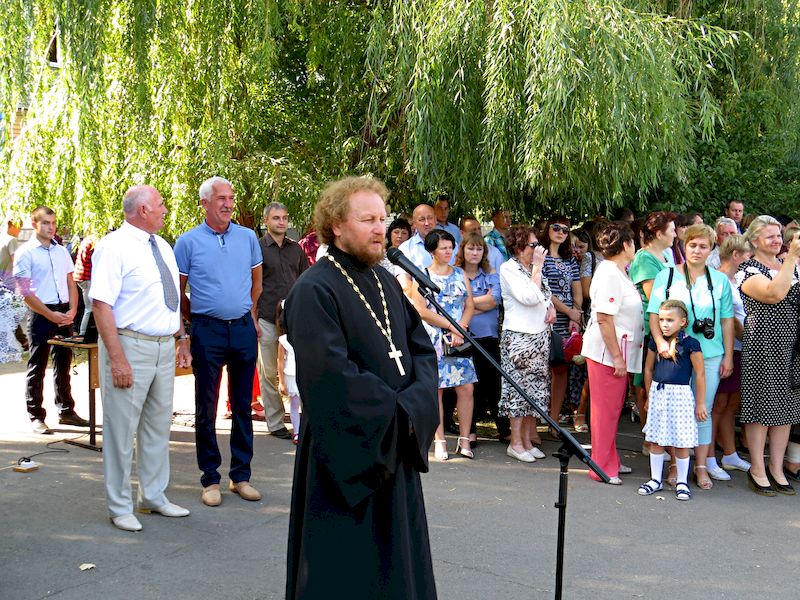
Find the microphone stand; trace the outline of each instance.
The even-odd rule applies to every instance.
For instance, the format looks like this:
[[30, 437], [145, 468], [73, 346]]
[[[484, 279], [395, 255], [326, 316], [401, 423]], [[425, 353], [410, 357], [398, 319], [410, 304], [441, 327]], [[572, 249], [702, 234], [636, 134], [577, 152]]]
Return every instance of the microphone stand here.
[[590, 468], [607, 484], [611, 478], [594, 462], [586, 451], [573, 436], [552, 419], [547, 412], [540, 409], [512, 377], [505, 371], [501, 367], [487, 351], [477, 343], [473, 336], [448, 314], [438, 302], [433, 291], [418, 281], [420, 293], [436, 310], [439, 314], [448, 320], [464, 338], [472, 344], [500, 374], [535, 410], [557, 433], [562, 442], [560, 448], [553, 456], [559, 459], [560, 468], [558, 500], [554, 505], [558, 512], [558, 525], [556, 565], [555, 600], [561, 600], [564, 559], [565, 530], [568, 484], [568, 464], [572, 456], [576, 456]]

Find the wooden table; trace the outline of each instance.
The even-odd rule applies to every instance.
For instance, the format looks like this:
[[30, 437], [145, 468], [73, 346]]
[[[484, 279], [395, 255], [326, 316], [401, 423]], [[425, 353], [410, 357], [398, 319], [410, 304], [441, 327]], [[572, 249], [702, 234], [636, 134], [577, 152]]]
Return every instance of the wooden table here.
[[98, 344], [68, 341], [63, 339], [55, 338], [47, 341], [50, 345], [67, 347], [74, 349], [86, 349], [88, 352], [88, 381], [89, 403], [89, 442], [88, 444], [72, 440], [64, 440], [65, 443], [88, 449], [101, 452], [103, 448], [96, 444], [96, 401], [95, 390], [99, 388], [98, 355]]
[[[55, 338], [47, 341], [50, 345], [67, 347], [74, 349], [86, 349], [88, 352], [88, 381], [89, 403], [89, 442], [88, 444], [72, 440], [64, 440], [66, 443], [98, 452], [102, 452], [102, 447], [96, 444], [96, 399], [95, 390], [99, 388], [98, 351], [98, 343], [87, 343], [70, 341]], [[176, 366], [175, 375], [178, 376], [194, 374], [192, 368], [180, 368]]]

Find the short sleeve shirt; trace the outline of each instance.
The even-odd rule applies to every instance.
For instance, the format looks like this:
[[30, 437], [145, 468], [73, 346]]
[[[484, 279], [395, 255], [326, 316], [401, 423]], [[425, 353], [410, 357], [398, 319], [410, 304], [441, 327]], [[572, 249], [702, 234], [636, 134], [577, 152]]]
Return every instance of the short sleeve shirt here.
[[[636, 254], [631, 264], [629, 271], [629, 275], [640, 294], [643, 305], [643, 309], [646, 311], [649, 301], [644, 292], [643, 283], [649, 280], [654, 280], [657, 274], [662, 270], [671, 266], [667, 263], [659, 260], [652, 253], [645, 249], [640, 249]], [[649, 324], [649, 320], [645, 318], [645, 334], [649, 335], [650, 331]]]
[[[572, 283], [580, 280], [580, 270], [576, 259], [572, 257], [567, 260], [547, 254], [542, 271], [543, 275], [547, 280], [553, 295], [569, 307], [574, 307], [574, 301], [572, 291]], [[566, 332], [568, 328], [569, 317], [558, 311], [556, 322], [554, 326], [559, 332]]]
[[204, 222], [180, 236], [175, 245], [175, 256], [180, 274], [187, 277], [191, 295], [191, 312], [227, 320], [239, 318], [251, 309], [252, 270], [262, 264], [262, 255], [255, 232], [232, 222], [224, 235], [215, 231]]
[[[701, 351], [700, 343], [694, 338], [685, 334], [685, 332], [680, 332], [676, 349], [675, 361], [657, 356], [653, 375], [653, 382], [667, 384], [686, 385], [690, 384], [693, 369], [690, 354]], [[651, 339], [648, 346], [651, 351], [657, 352], [655, 340]]]
[[[681, 268], [663, 269], [655, 278], [647, 311], [651, 314], [657, 314], [660, 306], [667, 298], [666, 289], [670, 272], [674, 272], [669, 298], [684, 301], [688, 311], [688, 325], [686, 329], [687, 334], [699, 341], [704, 358], [713, 358], [724, 354], [721, 319], [734, 317], [733, 302], [730, 282], [726, 275], [714, 269], [707, 269], [711, 276], [713, 295], [709, 292], [706, 275], [699, 277], [691, 288], [691, 295]], [[714, 337], [708, 340], [700, 333], [693, 333], [693, 324], [696, 319], [713, 318], [714, 306], [716, 310], [716, 319], [714, 323]]]
[[626, 363], [628, 372], [635, 373], [641, 372], [644, 336], [642, 303], [637, 289], [626, 275], [612, 261], [604, 261], [598, 266], [590, 288], [590, 295], [592, 311], [592, 317], [584, 335], [582, 354], [593, 361], [609, 366], [613, 366], [613, 358], [602, 337], [597, 319], [597, 312], [613, 316], [618, 343]]
[[[482, 296], [490, 292], [498, 307], [502, 304], [502, 295], [499, 274], [495, 273], [487, 274], [480, 268], [475, 278], [471, 280], [471, 285], [473, 297]], [[496, 307], [490, 311], [474, 314], [469, 325], [471, 331], [476, 338], [493, 337], [498, 337], [498, 308]]]
[[30, 279], [31, 290], [38, 299], [46, 305], [65, 304], [69, 302], [69, 289], [66, 276], [73, 272], [74, 268], [73, 262], [68, 252], [64, 247], [53, 240], [48, 247], [44, 247], [35, 235], [16, 251], [13, 272], [14, 277], [18, 279]]

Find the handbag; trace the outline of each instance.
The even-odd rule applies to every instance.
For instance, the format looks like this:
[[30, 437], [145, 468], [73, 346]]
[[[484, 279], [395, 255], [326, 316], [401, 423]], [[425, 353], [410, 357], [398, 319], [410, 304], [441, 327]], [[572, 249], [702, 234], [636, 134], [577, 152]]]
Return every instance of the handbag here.
[[470, 358], [473, 356], [474, 350], [472, 343], [468, 341], [464, 341], [460, 346], [452, 346], [447, 340], [447, 335], [443, 335], [442, 342], [443, 340], [442, 357], [459, 358]]
[[565, 364], [564, 348], [564, 344], [562, 336], [551, 328], [549, 363], [552, 366], [557, 366]]

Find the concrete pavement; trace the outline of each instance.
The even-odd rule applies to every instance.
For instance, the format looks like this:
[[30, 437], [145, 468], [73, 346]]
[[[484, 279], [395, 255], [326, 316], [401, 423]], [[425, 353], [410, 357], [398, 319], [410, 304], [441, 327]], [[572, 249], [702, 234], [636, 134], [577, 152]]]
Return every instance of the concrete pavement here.
[[[39, 455], [40, 470], [26, 474], [0, 470], [0, 600], [56, 598], [60, 600], [228, 598], [238, 600], [283, 598], [285, 558], [294, 448], [290, 442], [268, 437], [263, 423], [257, 423], [252, 482], [264, 493], [264, 500], [251, 504], [225, 491], [222, 507], [202, 506], [191, 427], [174, 425], [171, 438], [172, 476], [169, 499], [193, 511], [187, 519], [170, 519], [155, 515], [140, 515], [145, 530], [136, 534], [119, 531], [107, 519], [102, 481], [102, 454], [58, 443], [50, 445], [69, 452]], [[641, 437], [625, 416], [619, 440], [624, 462], [635, 468], [621, 487], [592, 483], [574, 459], [570, 476], [564, 598], [620, 599], [629, 598], [668, 599], [747, 598], [769, 594], [795, 598], [798, 593], [794, 577], [800, 562], [800, 497], [761, 498], [747, 490], [744, 473], [705, 492], [693, 486], [694, 500], [677, 502], [671, 489], [645, 499], [636, 495], [637, 486], [649, 478], [647, 458], [640, 456]], [[475, 461], [455, 457], [445, 463], [431, 462], [431, 472], [423, 477], [439, 598], [456, 600], [478, 598], [525, 599], [553, 598], [557, 517], [558, 463], [552, 456], [528, 466], [506, 457], [504, 445], [486, 440], [477, 447]], [[29, 434], [24, 404], [24, 371], [21, 365], [0, 365], [0, 469], [18, 458], [48, 449], [45, 443], [80, 435], [81, 429], [63, 427], [53, 437]], [[177, 379], [175, 410], [193, 410], [192, 377]], [[87, 416], [86, 364], [72, 377], [78, 413]], [[49, 380], [45, 395], [50, 425], [56, 422]], [[228, 422], [221, 421], [221, 446], [226, 454]], [[331, 590], [331, 599], [347, 597], [347, 590]], [[549, 441], [543, 448], [550, 454], [558, 445]], [[81, 572], [83, 563], [96, 565]]]

